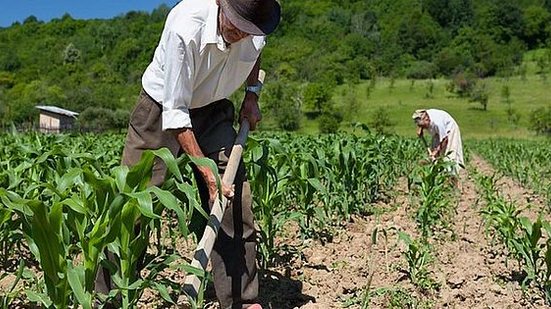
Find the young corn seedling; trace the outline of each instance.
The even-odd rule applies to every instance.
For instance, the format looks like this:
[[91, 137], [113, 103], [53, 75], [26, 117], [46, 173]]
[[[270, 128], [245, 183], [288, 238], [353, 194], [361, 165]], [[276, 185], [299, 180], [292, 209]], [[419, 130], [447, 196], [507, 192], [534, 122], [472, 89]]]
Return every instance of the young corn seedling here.
[[[132, 168], [118, 167], [111, 171], [112, 176], [96, 168], [89, 169], [93, 164], [80, 166], [80, 158], [54, 151], [40, 155], [29, 172], [37, 184], [29, 185], [22, 195], [0, 188], [0, 200], [12, 211], [22, 218], [22, 229], [31, 250], [44, 274], [42, 281], [46, 288], [36, 291], [26, 290], [28, 299], [48, 307], [65, 308], [72, 304], [79, 304], [84, 308], [91, 308], [95, 297], [94, 282], [101, 261], [113, 271], [113, 278], [116, 288], [108, 297], [120, 295], [122, 308], [134, 307], [143, 289], [148, 283], [137, 275], [137, 263], [148, 242], [149, 232], [156, 224], [163, 209], [171, 210], [177, 213], [183, 235], [187, 235], [187, 215], [178, 199], [168, 191], [148, 186], [155, 155], [161, 157], [173, 173], [179, 173], [178, 165], [168, 150], [163, 149], [153, 152], [145, 152], [141, 162]], [[177, 188], [193, 201], [195, 192], [184, 182], [180, 173]], [[53, 165], [65, 166], [65, 170], [41, 170], [44, 164]], [[106, 259], [103, 254], [106, 249], [116, 256], [115, 262]], [[153, 284], [163, 295], [161, 286]], [[140, 222], [140, 228], [136, 230], [136, 222]], [[189, 203], [188, 207], [196, 207]]]
[[479, 186], [482, 187], [486, 201], [486, 205], [481, 211], [487, 225], [487, 229], [495, 232], [500, 240], [509, 251], [509, 255], [515, 258], [526, 274], [522, 282], [523, 289], [526, 289], [528, 284], [532, 282], [545, 294], [547, 303], [551, 300], [550, 295], [550, 291], [551, 285], [549, 281], [551, 274], [551, 260], [550, 239], [544, 240], [542, 230], [547, 231], [548, 237], [551, 231], [551, 227], [548, 222], [544, 221], [539, 217], [534, 223], [525, 217], [519, 217], [520, 212], [513, 202], [504, 200], [503, 198], [495, 188], [495, 176], [490, 177], [486, 176], [476, 175]]
[[321, 184], [320, 179], [318, 165], [315, 159], [309, 154], [299, 153], [294, 156], [293, 161], [298, 164], [292, 169], [289, 181], [291, 193], [295, 200], [298, 207], [298, 211], [303, 215], [299, 217], [299, 223], [301, 230], [302, 237], [316, 237], [323, 235], [323, 231], [327, 231], [329, 218], [327, 218], [326, 214], [316, 198], [326, 193], [325, 187]]
[[521, 261], [527, 274], [526, 278], [523, 281], [523, 287], [527, 282], [539, 279], [538, 276], [543, 267], [544, 261], [541, 253], [545, 244], [540, 242], [542, 235], [542, 222], [540, 217], [533, 224], [527, 217], [522, 217], [519, 219], [520, 223], [520, 232], [513, 241], [515, 255]]
[[495, 186], [496, 182], [496, 175], [489, 177], [490, 176], [477, 175], [477, 181], [482, 188], [484, 197], [486, 201], [486, 205], [480, 211], [485, 220], [487, 233], [488, 232], [493, 230], [500, 241], [513, 253], [515, 249], [515, 243], [517, 228], [518, 230], [520, 224], [518, 216], [520, 211], [513, 202], [505, 200], [498, 192]]
[[551, 224], [545, 220], [542, 224], [543, 227], [546, 232], [547, 239], [544, 246], [543, 251], [543, 256], [545, 268], [545, 271], [542, 271], [539, 273], [541, 286], [545, 296], [546, 302], [549, 306], [551, 303]]
[[407, 273], [412, 283], [416, 286], [424, 290], [430, 290], [437, 286], [433, 279], [429, 275], [427, 267], [431, 260], [430, 251], [428, 244], [414, 240], [406, 233], [398, 230], [398, 238], [403, 241], [406, 246], [406, 251], [403, 253], [408, 266]]
[[[15, 274], [15, 278], [11, 284], [6, 291], [0, 291], [0, 308], [10, 308], [10, 306], [15, 297], [21, 292], [16, 288], [22, 277], [25, 270], [25, 262], [22, 260], [20, 260], [18, 268]], [[4, 273], [0, 275], [0, 281], [8, 274]]]
[[417, 171], [412, 182], [419, 199], [419, 205], [416, 216], [416, 220], [424, 238], [428, 238], [439, 225], [445, 227], [444, 219], [446, 215], [451, 209], [451, 202], [450, 191], [451, 187], [447, 170], [451, 163], [440, 159], [432, 164], [421, 166]]
[[249, 174], [252, 174], [251, 188], [254, 193], [253, 197], [255, 214], [259, 215], [258, 219], [260, 227], [260, 241], [261, 267], [267, 267], [271, 265], [276, 255], [277, 251], [274, 241], [276, 237], [282, 230], [288, 220], [298, 220], [300, 213], [285, 209], [286, 186], [290, 177], [290, 170], [284, 157], [276, 157], [273, 163], [269, 163], [269, 148], [265, 145], [253, 139], [249, 139], [248, 145], [249, 163]]
[[0, 268], [7, 268], [11, 258], [15, 256], [16, 250], [20, 250], [23, 246], [24, 235], [21, 229], [22, 222], [21, 218], [12, 211], [6, 207], [0, 202]]

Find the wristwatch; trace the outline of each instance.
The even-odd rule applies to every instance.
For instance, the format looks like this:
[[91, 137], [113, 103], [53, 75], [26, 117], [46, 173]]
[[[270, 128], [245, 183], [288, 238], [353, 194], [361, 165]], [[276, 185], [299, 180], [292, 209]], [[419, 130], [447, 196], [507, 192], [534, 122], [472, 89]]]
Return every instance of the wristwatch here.
[[259, 82], [255, 83], [257, 84], [251, 85], [246, 86], [245, 91], [249, 92], [253, 92], [254, 93], [258, 96], [260, 96], [260, 94], [262, 87], [262, 83]]

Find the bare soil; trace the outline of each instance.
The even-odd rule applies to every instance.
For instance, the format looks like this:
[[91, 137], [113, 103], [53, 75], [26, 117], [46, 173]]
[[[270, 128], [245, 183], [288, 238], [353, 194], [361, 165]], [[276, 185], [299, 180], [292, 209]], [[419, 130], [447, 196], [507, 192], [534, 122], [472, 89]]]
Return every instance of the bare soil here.
[[[520, 285], [522, 275], [517, 264], [507, 258], [505, 249], [494, 242], [486, 232], [484, 223], [479, 211], [484, 202], [480, 196], [471, 175], [475, 170], [486, 175], [493, 175], [494, 169], [480, 157], [472, 155], [467, 171], [461, 175], [461, 187], [454, 202], [455, 211], [447, 229], [435, 235], [431, 242], [432, 259], [429, 264], [429, 277], [435, 282], [432, 289], [421, 289], [412, 284], [406, 273], [407, 265], [404, 255], [405, 247], [398, 239], [396, 231], [403, 231], [415, 238], [419, 234], [414, 217], [415, 210], [405, 178], [400, 181], [394, 196], [389, 202], [374, 205], [375, 214], [368, 216], [356, 216], [328, 242], [313, 240], [301, 241], [297, 226], [289, 225], [285, 235], [276, 241], [285, 245], [277, 265], [261, 273], [260, 284], [260, 297], [263, 308], [284, 309], [301, 308], [305, 309], [326, 308], [362, 308], [362, 301], [369, 303], [369, 308], [547, 308], [540, 292], [534, 289], [523, 290]], [[533, 219], [543, 212], [545, 205], [542, 198], [507, 177], [500, 177], [497, 185], [498, 189], [523, 209], [523, 214]], [[148, 289], [141, 298], [138, 308], [170, 308], [156, 292]], [[177, 284], [183, 284], [184, 277], [181, 272], [166, 270], [162, 276]], [[212, 287], [207, 290], [207, 309], [218, 308]], [[179, 244], [178, 251], [185, 256], [192, 256], [193, 243]], [[0, 289], [5, 290], [13, 280], [13, 275], [0, 280]]]
[[[264, 308], [284, 309], [301, 308], [307, 309], [322, 308], [362, 308], [362, 300], [371, 308], [546, 308], [542, 294], [534, 289], [523, 290], [520, 284], [523, 275], [515, 262], [507, 259], [506, 249], [495, 243], [487, 232], [479, 211], [484, 203], [470, 174], [475, 170], [486, 175], [491, 175], [495, 172], [490, 165], [478, 156], [473, 156], [467, 170], [461, 176], [461, 187], [455, 201], [455, 213], [448, 228], [433, 237], [431, 251], [432, 259], [429, 265], [430, 277], [435, 282], [432, 289], [420, 289], [412, 284], [406, 273], [405, 246], [398, 239], [396, 231], [404, 231], [414, 238], [418, 236], [418, 230], [414, 218], [415, 209], [405, 179], [401, 180], [392, 201], [375, 205], [376, 215], [354, 217], [329, 243], [311, 240], [301, 241], [296, 227], [290, 226], [278, 242], [286, 244], [286, 250], [277, 266], [262, 272], [260, 284], [260, 297]], [[531, 191], [524, 188], [509, 177], [500, 177], [496, 187], [523, 209], [523, 214], [534, 219], [544, 208], [543, 200]], [[152, 291], [144, 295], [142, 307], [149, 307], [158, 299]], [[207, 308], [218, 308], [211, 289]]]

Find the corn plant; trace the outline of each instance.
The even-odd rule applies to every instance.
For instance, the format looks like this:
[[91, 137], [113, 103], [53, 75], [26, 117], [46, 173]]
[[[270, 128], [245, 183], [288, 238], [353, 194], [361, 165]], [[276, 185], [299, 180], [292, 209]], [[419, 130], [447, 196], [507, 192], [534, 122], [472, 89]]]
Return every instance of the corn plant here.
[[21, 228], [21, 219], [10, 210], [2, 207], [0, 210], [0, 265], [5, 266], [2, 268], [5, 268], [9, 261], [16, 251], [16, 250], [20, 250], [24, 246], [23, 242], [24, 238]]
[[[486, 201], [486, 205], [481, 211], [487, 226], [487, 231], [491, 231], [495, 233], [500, 241], [508, 250], [508, 255], [516, 259], [526, 274], [522, 282], [522, 287], [526, 288], [532, 281], [545, 295], [547, 303], [551, 303], [551, 238], [551, 225], [540, 217], [533, 223], [528, 217], [519, 217], [520, 211], [513, 202], [505, 200], [495, 188], [495, 176], [484, 176], [476, 174], [477, 181], [483, 192]], [[544, 236], [542, 230], [547, 232], [547, 237]]]
[[497, 169], [501, 172], [514, 178], [524, 185], [531, 188], [546, 198], [547, 205], [551, 207], [551, 167], [551, 163], [549, 159], [551, 155], [551, 143], [547, 140], [528, 141], [523, 140], [496, 139], [492, 140], [479, 141], [472, 143], [472, 147], [493, 165]]
[[423, 236], [425, 238], [431, 235], [433, 230], [438, 226], [445, 227], [444, 217], [451, 209], [452, 200], [450, 194], [451, 184], [449, 180], [450, 175], [447, 171], [451, 163], [439, 158], [434, 163], [421, 166], [413, 173], [411, 182], [414, 190], [418, 196], [419, 200], [419, 204], [416, 215], [416, 220]]
[[551, 224], [545, 220], [542, 224], [543, 227], [546, 232], [547, 240], [545, 241], [545, 245], [543, 249], [543, 258], [545, 266], [545, 271], [539, 272], [539, 282], [541, 282], [541, 287], [544, 292], [547, 304], [551, 304]]
[[292, 197], [296, 202], [298, 211], [301, 215], [298, 218], [302, 236], [307, 238], [314, 237], [323, 236], [330, 226], [329, 223], [330, 219], [327, 215], [319, 201], [319, 196], [326, 194], [326, 189], [320, 181], [320, 171], [317, 162], [312, 155], [305, 153], [295, 153], [291, 155], [297, 167], [291, 170], [291, 175], [289, 179], [289, 186], [293, 189], [290, 193]]
[[545, 244], [539, 243], [543, 236], [542, 231], [542, 221], [540, 217], [533, 223], [527, 217], [522, 217], [518, 220], [520, 221], [520, 233], [515, 239], [514, 244], [515, 252], [519, 259], [523, 261], [524, 268], [527, 274], [526, 278], [524, 279], [524, 283], [530, 280], [536, 280], [539, 273], [543, 267], [544, 262], [541, 253]]
[[495, 174], [491, 176], [480, 175], [476, 174], [476, 179], [486, 201], [486, 205], [480, 210], [480, 212], [485, 220], [487, 234], [492, 230], [502, 243], [510, 250], [514, 250], [515, 246], [514, 242], [516, 233], [520, 225], [519, 217], [520, 211], [512, 201], [505, 200], [498, 192], [496, 188], [496, 182], [498, 178]]
[[[139, 278], [136, 270], [141, 254], [146, 248], [151, 230], [159, 225], [162, 211], [173, 211], [177, 214], [181, 235], [187, 236], [187, 221], [194, 209], [201, 209], [195, 199], [195, 191], [182, 174], [180, 168], [187, 166], [187, 158], [178, 163], [166, 149], [145, 153], [142, 161], [132, 168], [117, 167], [108, 172], [101, 168], [93, 156], [69, 153], [55, 146], [52, 150], [39, 153], [29, 151], [26, 158], [14, 170], [10, 177], [25, 189], [18, 191], [13, 187], [0, 188], [0, 196], [3, 206], [21, 218], [23, 232], [30, 250], [37, 260], [44, 274], [43, 279], [44, 287], [36, 291], [26, 290], [28, 299], [48, 307], [64, 308], [76, 302], [84, 308], [91, 308], [95, 297], [106, 298], [93, 292], [94, 282], [100, 263], [114, 270], [113, 279], [117, 288], [106, 297], [122, 299], [122, 308], [134, 307], [145, 286], [150, 285], [158, 289], [163, 296], [167, 295], [164, 287], [154, 282], [152, 277]], [[172, 181], [167, 181], [167, 185], [186, 196], [185, 205], [169, 191], [148, 185], [155, 156], [162, 158], [169, 168]], [[171, 257], [160, 257], [148, 264], [153, 267], [166, 266]], [[103, 255], [106, 250], [112, 252], [117, 258], [114, 264]], [[140, 222], [137, 230], [135, 222]], [[171, 301], [170, 297], [165, 297], [166, 301]]]
[[[20, 281], [22, 277], [25, 270], [25, 264], [23, 260], [20, 260], [18, 268], [15, 274], [15, 278], [10, 286], [7, 291], [2, 291], [0, 295], [0, 308], [9, 308], [9, 306], [20, 291], [15, 288]], [[2, 273], [0, 276], [1, 281], [8, 273]]]
[[[286, 189], [290, 176], [290, 167], [286, 164], [285, 158], [274, 158], [272, 166], [269, 160], [269, 147], [263, 143], [250, 138], [248, 142], [248, 156], [247, 160], [249, 168], [249, 173], [252, 177], [251, 188], [253, 193], [254, 207], [254, 212], [260, 225], [260, 243], [261, 267], [267, 267], [272, 264], [276, 255], [275, 239], [282, 231], [285, 225], [288, 220], [298, 220], [301, 214], [298, 212], [287, 209], [284, 203], [286, 200]], [[277, 147], [275, 140], [267, 140], [273, 147]]]
[[427, 268], [432, 259], [428, 245], [426, 242], [414, 240], [406, 233], [398, 230], [398, 237], [406, 246], [406, 250], [404, 254], [408, 267], [406, 271], [411, 282], [416, 286], [422, 289], [427, 290], [434, 288], [436, 284], [433, 279], [429, 277], [429, 272]]

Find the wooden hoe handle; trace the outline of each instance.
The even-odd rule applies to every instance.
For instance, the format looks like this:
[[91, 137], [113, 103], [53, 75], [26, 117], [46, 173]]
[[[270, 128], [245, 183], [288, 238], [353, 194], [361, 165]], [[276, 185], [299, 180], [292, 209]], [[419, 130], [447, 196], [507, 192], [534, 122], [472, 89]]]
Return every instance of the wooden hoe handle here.
[[[222, 200], [217, 196], [212, 207], [209, 220], [202, 237], [198, 244], [194, 254], [191, 266], [205, 271], [218, 233], [227, 204], [227, 199], [222, 194]], [[222, 180], [223, 184], [227, 186], [231, 186], [235, 178], [249, 130], [249, 122], [246, 120], [241, 123], [239, 132], [229, 158]], [[192, 298], [197, 299], [199, 289], [202, 281], [194, 274], [189, 274], [185, 280], [183, 290], [187, 296]]]
[[[209, 220], [202, 237], [198, 244], [194, 254], [191, 266], [205, 271], [218, 233], [227, 204], [227, 200], [222, 194], [222, 200], [217, 197], [212, 207]], [[230, 188], [233, 183], [241, 160], [242, 153], [248, 136], [250, 125], [246, 119], [240, 124], [240, 128], [233, 147], [224, 173], [222, 179], [222, 183]], [[201, 281], [195, 274], [190, 274], [186, 277], [183, 289], [184, 293], [189, 297], [195, 300], [197, 299]], [[259, 81], [263, 83], [265, 76], [265, 72], [260, 69], [259, 76]]]

